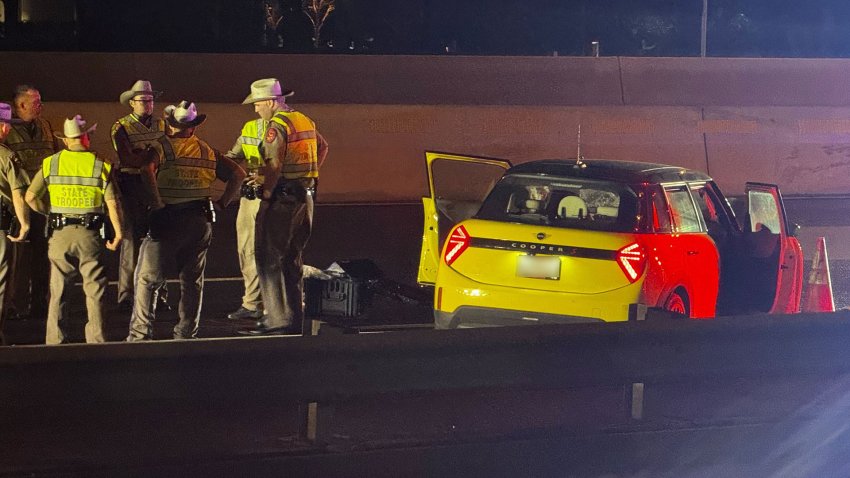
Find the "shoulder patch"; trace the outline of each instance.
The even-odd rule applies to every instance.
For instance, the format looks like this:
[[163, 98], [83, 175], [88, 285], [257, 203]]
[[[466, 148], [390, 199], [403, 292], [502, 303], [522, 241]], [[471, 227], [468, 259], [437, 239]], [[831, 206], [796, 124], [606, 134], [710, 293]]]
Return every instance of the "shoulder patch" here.
[[274, 142], [277, 137], [277, 131], [273, 128], [269, 127], [265, 137], [265, 142], [270, 143]]

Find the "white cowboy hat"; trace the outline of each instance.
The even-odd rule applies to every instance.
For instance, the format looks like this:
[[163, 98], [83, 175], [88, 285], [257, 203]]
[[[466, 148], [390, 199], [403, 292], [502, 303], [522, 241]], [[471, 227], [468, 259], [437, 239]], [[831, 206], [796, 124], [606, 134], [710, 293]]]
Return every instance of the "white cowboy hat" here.
[[54, 132], [54, 136], [61, 139], [71, 139], [78, 138], [96, 131], [97, 123], [86, 129], [86, 122], [80, 115], [76, 115], [72, 118], [66, 119], [63, 126], [63, 133]]
[[144, 80], [137, 80], [130, 89], [120, 94], [120, 104], [129, 105], [129, 101], [136, 96], [141, 95], [150, 95], [155, 97], [161, 96], [162, 92], [152, 90], [150, 81]]
[[261, 101], [290, 96], [294, 94], [293, 90], [282, 91], [279, 80], [273, 78], [268, 78], [255, 81], [251, 84], [251, 93], [241, 104], [249, 104]]
[[193, 102], [183, 100], [177, 105], [170, 105], [164, 108], [165, 120], [174, 128], [183, 129], [198, 126], [204, 122], [207, 116], [206, 114], [198, 114], [196, 106]]
[[10, 105], [6, 103], [0, 103], [0, 122], [10, 124], [19, 124], [24, 122], [19, 119], [12, 119], [12, 109]]

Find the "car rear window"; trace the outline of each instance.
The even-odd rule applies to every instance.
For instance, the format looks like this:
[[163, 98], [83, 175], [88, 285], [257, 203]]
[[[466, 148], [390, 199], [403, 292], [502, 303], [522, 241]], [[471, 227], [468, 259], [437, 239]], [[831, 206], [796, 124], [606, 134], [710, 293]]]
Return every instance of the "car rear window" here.
[[476, 218], [497, 221], [545, 225], [565, 228], [617, 232], [633, 232], [637, 226], [638, 202], [636, 194], [629, 186], [619, 183], [595, 180], [516, 175], [510, 175], [503, 178], [494, 188], [485, 200]]

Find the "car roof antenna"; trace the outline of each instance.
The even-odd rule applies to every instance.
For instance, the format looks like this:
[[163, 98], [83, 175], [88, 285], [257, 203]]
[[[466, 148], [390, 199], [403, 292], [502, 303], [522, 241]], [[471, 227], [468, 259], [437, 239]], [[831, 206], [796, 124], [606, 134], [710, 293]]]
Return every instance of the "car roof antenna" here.
[[586, 167], [582, 160], [583, 158], [581, 151], [582, 144], [581, 143], [581, 125], [580, 122], [578, 126], [577, 141], [577, 149], [576, 162], [575, 167]]

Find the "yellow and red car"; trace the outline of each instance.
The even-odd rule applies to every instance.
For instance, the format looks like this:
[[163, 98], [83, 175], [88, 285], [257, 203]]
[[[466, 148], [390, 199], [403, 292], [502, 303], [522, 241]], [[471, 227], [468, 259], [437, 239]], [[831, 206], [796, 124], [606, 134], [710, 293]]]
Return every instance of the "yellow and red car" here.
[[771, 312], [790, 313], [799, 311], [802, 286], [802, 249], [786, 219], [780, 191], [775, 185], [748, 182], [738, 217], [711, 177], [701, 172], [668, 165], [596, 159], [532, 161], [513, 166], [505, 160], [432, 152], [425, 153], [431, 195], [423, 198], [425, 220], [418, 283], [434, 286], [435, 325], [440, 328], [582, 322], [640, 320], [653, 310], [662, 309], [693, 318], [711, 318], [718, 314]]

